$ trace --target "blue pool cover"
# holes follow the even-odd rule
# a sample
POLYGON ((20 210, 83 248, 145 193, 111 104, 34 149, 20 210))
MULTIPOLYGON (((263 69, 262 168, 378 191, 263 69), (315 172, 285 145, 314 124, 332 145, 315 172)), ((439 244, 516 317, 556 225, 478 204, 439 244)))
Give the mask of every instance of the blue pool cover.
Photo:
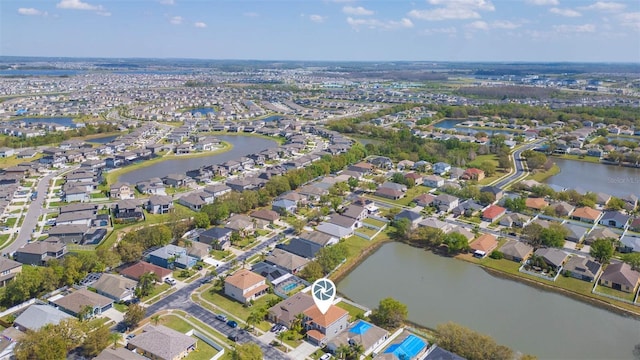
POLYGON ((411 359, 422 351, 426 345, 423 340, 416 336, 411 334, 406 338, 399 344, 395 344, 390 346, 384 353, 391 353, 399 359, 411 359))

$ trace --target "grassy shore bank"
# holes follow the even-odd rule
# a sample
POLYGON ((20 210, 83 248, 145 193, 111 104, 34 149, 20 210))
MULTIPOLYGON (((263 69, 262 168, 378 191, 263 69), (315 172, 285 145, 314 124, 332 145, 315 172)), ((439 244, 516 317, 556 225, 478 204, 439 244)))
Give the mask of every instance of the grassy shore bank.
POLYGON ((270 136, 253 133, 237 132, 230 132, 226 131, 205 132, 204 135, 209 135, 214 136, 218 135, 231 136, 241 136, 261 138, 273 141, 276 141, 279 145, 283 145, 286 141, 285 137, 279 136, 270 136))
POLYGON ((537 171, 534 173, 528 176, 527 179, 531 179, 541 183, 543 182, 550 177, 554 175, 557 175, 561 171, 560 167, 556 164, 554 164, 549 170, 545 171, 537 171))
POLYGON ((567 154, 564 154, 560 155, 553 155, 550 157, 554 158, 558 158, 568 160, 579 161, 593 163, 600 164, 600 160, 598 157, 588 156, 577 155, 567 154))
POLYGON ((183 159, 205 157, 211 156, 226 152, 232 149, 233 147, 230 143, 222 142, 223 147, 219 149, 212 151, 193 154, 180 155, 168 154, 149 160, 136 163, 125 167, 110 171, 107 173, 105 178, 108 185, 114 184, 120 176, 133 171, 148 167, 161 162, 169 160, 183 159))

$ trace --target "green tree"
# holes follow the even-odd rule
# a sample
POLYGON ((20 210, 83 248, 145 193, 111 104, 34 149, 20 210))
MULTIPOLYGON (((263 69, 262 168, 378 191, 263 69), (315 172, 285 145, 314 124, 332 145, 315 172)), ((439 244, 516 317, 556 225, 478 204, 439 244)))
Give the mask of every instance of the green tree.
POLYGON ((619 210, 623 209, 626 204, 622 199, 616 197, 612 197, 607 203, 606 208, 609 210, 619 210))
POLYGON ((301 234, 303 230, 306 225, 306 221, 302 219, 295 218, 290 221, 290 223, 293 229, 295 234, 297 235, 301 234))
POLYGON ((113 248, 101 247, 96 248, 96 255, 104 264, 108 268, 112 268, 118 266, 121 262, 119 254, 113 248))
POLYGON ((252 342, 248 342, 248 343, 236 345, 234 350, 231 352, 231 356, 232 360, 263 360, 263 355, 262 350, 258 344, 252 342))
POLYGON ((428 227, 420 227, 410 233, 409 238, 411 242, 421 245, 431 247, 435 247, 440 245, 444 239, 445 233, 440 229, 428 227))
POLYGON ((598 261, 603 264, 608 264, 610 260, 614 253, 614 249, 613 242, 607 238, 599 239, 594 241, 591 245, 590 250, 590 255, 598 261))
POLYGON ((392 237, 398 240, 402 240, 407 239, 411 229, 411 223, 408 219, 404 218, 400 218, 402 219, 394 220, 393 222, 393 226, 395 230, 391 233, 392 237))
POLYGON ((144 307, 138 304, 131 304, 128 309, 124 316, 123 320, 127 327, 131 328, 135 328, 138 324, 145 316, 146 311, 144 307))
POLYGON ((495 195, 493 193, 489 192, 480 192, 480 194, 478 198, 478 202, 479 202, 486 205, 493 203, 496 199, 495 195))
POLYGON ((209 227, 210 225, 210 220, 208 215, 204 212, 199 212, 194 215, 194 224, 196 228, 200 228, 205 229, 209 227))
POLYGON ((540 225, 536 223, 532 223, 524 227, 522 234, 525 241, 535 248, 539 248, 542 244, 542 231, 544 228, 540 225))
POLYGON ((469 243, 466 237, 458 232, 453 232, 446 235, 443 240, 443 244, 447 245, 449 254, 467 251, 470 249, 469 243))
POLYGON ((624 262, 628 263, 633 269, 637 271, 640 270, 640 253, 630 253, 629 254, 625 254, 622 258, 624 262))
POLYGON ((111 332, 107 326, 101 326, 95 330, 87 333, 83 343, 81 347, 83 355, 91 357, 95 357, 111 343, 110 338, 111 332))
POLYGON ((568 234, 568 230, 560 224, 556 223, 552 223, 548 228, 542 228, 540 235, 540 239, 543 245, 550 247, 562 248, 564 244, 566 238, 568 234))
POLYGON ((325 275, 322 266, 318 261, 314 260, 310 262, 300 271, 299 276, 308 281, 312 282, 325 275))
POLYGON ((463 326, 451 322, 444 324, 439 324, 436 329, 436 342, 438 346, 444 349, 455 353, 469 360, 483 360, 487 359, 498 360, 509 360, 513 359, 513 351, 507 347, 496 344, 494 340, 490 337, 476 332, 463 326))
POLYGON ((256 307, 258 308, 253 308, 246 320, 246 324, 252 328, 254 328, 254 325, 259 323, 264 320, 264 319, 268 312, 266 308, 262 307, 256 307))
POLYGON ((358 179, 354 177, 350 177, 347 182, 348 185, 351 191, 355 190, 358 186, 359 185, 359 181, 358 179))
POLYGON ((161 319, 159 314, 156 314, 152 316, 151 315, 150 319, 152 323, 156 326, 157 326, 161 319))
POLYGON ((523 197, 518 197, 514 198, 506 198, 504 201, 504 207, 511 211, 516 212, 521 212, 526 209, 526 199, 523 197))
POLYGON ((407 318, 408 314, 408 310, 406 305, 390 297, 381 300, 377 308, 372 311, 371 318, 372 322, 377 325, 389 329, 394 329, 402 325, 402 324, 407 318))
POLYGON ((93 306, 89 305, 86 305, 82 307, 81 311, 77 314, 77 318, 81 321, 87 320, 93 316, 93 312, 94 310, 93 306))
POLYGON ((157 275, 152 272, 147 272, 140 276, 136 290, 136 295, 141 298, 147 296, 154 290, 156 282, 159 280, 157 275))
POLYGON ((482 161, 478 168, 484 171, 485 175, 489 177, 494 175, 496 171, 496 164, 491 161, 485 160, 487 161, 482 161))
POLYGON ((122 338, 122 334, 117 332, 111 332, 108 337, 110 343, 113 344, 113 348, 115 349, 122 338))

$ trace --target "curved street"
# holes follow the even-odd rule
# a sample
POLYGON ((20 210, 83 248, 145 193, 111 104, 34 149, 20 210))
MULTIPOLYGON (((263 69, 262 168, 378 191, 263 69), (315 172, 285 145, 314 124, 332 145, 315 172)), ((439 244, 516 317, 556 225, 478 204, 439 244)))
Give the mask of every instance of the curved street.
POLYGON ((521 155, 524 151, 533 149, 545 140, 537 140, 532 142, 521 147, 513 152, 512 157, 513 162, 515 171, 493 184, 495 186, 500 188, 504 190, 510 183, 519 178, 527 174, 528 170, 524 161, 521 155))

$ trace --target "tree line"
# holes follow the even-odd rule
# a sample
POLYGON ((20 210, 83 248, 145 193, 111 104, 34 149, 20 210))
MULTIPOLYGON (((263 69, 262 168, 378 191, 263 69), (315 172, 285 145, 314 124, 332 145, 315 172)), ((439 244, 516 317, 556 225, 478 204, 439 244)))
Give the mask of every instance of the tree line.
POLYGON ((67 131, 49 132, 43 136, 30 137, 0 136, 0 146, 5 147, 17 148, 24 147, 33 147, 58 143, 77 137, 81 137, 89 135, 105 133, 117 131, 119 126, 108 123, 102 123, 96 126, 87 124, 85 127, 77 128, 67 131))

